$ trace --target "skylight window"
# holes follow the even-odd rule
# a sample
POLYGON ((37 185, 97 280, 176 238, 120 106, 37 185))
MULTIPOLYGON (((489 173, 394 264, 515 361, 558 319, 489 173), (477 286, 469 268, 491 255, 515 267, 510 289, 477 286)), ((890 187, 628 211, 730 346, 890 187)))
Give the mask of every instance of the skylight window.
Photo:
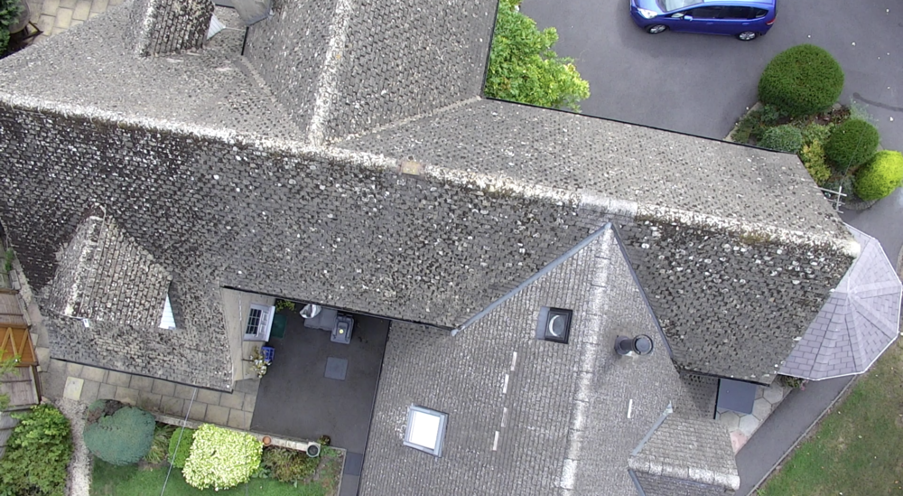
POLYGON ((418 406, 413 405, 408 408, 407 426, 403 443, 405 445, 432 454, 437 457, 441 456, 448 414, 418 406))

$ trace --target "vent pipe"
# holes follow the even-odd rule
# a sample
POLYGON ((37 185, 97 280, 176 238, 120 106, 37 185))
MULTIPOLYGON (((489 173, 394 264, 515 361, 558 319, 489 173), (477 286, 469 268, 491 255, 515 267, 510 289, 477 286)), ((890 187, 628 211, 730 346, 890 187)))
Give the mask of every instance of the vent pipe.
POLYGON ((647 355, 653 352, 653 341, 648 335, 642 334, 633 338, 622 336, 617 336, 615 344, 615 350, 619 355, 630 356, 634 354, 641 355, 647 355))

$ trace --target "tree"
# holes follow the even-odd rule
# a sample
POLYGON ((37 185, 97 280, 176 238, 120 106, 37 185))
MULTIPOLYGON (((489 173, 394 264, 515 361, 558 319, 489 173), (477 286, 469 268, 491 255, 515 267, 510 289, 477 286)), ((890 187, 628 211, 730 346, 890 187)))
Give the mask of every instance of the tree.
POLYGON ((545 107, 579 111, 579 102, 590 96, 589 83, 582 79, 570 58, 559 57, 551 48, 559 40, 555 28, 549 28, 539 31, 534 21, 518 11, 519 0, 500 0, 498 10, 486 83, 484 92, 487 97, 545 107))

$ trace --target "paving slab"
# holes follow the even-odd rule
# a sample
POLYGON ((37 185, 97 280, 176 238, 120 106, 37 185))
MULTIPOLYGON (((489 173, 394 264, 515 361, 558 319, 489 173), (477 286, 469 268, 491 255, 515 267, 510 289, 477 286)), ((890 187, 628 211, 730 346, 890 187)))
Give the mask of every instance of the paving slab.
POLYGON ((152 387, 151 392, 165 396, 175 396, 175 388, 176 384, 168 381, 158 379, 154 379, 152 387))
POLYGON ((191 420, 201 421, 205 420, 207 405, 202 403, 191 403, 188 401, 184 401, 182 412, 181 415, 184 417, 187 413, 191 420))
POLYGON ((76 4, 73 11, 73 20, 79 20, 83 21, 87 20, 91 10, 92 4, 92 0, 77 0, 76 4))
POLYGON ((246 394, 244 400, 243 404, 242 409, 247 412, 253 412, 255 408, 256 400, 256 395, 246 394))
POLYGON ((73 10, 70 8, 65 8, 61 6, 57 11, 56 15, 55 26, 54 30, 59 29, 64 30, 68 29, 72 20, 73 10))
POLYGON ((219 405, 221 392, 205 389, 199 389, 195 401, 204 403, 212 405, 219 405))
POLYGON ((101 13, 106 11, 108 7, 108 0, 93 0, 91 3, 91 12, 96 13, 101 13))
POLYGON ((63 397, 77 402, 80 398, 81 393, 84 382, 84 380, 78 377, 68 376, 65 385, 63 393, 63 397))
POLYGON ((66 363, 66 375, 74 377, 79 377, 84 367, 83 365, 74 363, 66 363))
POLYGON ((182 414, 184 401, 183 399, 169 396, 164 396, 161 400, 160 407, 160 411, 165 414, 177 416, 182 414))
POLYGON ((229 408, 213 405, 208 405, 205 417, 205 421, 222 426, 228 424, 229 408))
POLYGON ((80 377, 86 380, 94 381, 100 383, 104 382, 107 375, 107 371, 103 369, 95 367, 89 366, 84 366, 80 375, 80 377))
POLYGON ((161 395, 153 393, 146 391, 139 391, 139 400, 138 405, 143 409, 151 411, 160 411, 160 404, 162 397, 161 395))
POLYGON ((230 409, 227 424, 230 427, 242 430, 248 430, 250 426, 250 422, 251 420, 250 415, 243 411, 242 410, 230 409))
POLYGON ((175 392, 174 396, 180 398, 184 399, 189 400, 193 399, 195 392, 197 388, 178 384, 175 387, 175 392))
POLYGON ((130 375, 125 373, 114 371, 109 371, 105 382, 112 385, 122 387, 128 387, 130 383, 131 377, 130 375))
POLYGON ((60 6, 60 0, 44 0, 42 6, 41 13, 53 17, 55 17, 58 10, 60 6))
POLYGON ((111 384, 100 384, 98 392, 98 399, 114 399, 115 397, 117 387, 111 384))
POLYGON ((99 382, 87 380, 85 380, 81 391, 80 400, 85 403, 91 403, 99 398, 99 389, 101 385, 99 382))
POLYGON ((131 378, 129 387, 133 389, 150 392, 153 386, 154 379, 153 378, 134 375, 131 378))
POLYGON ((220 401, 219 405, 222 406, 233 409, 241 410, 244 402, 245 396, 243 393, 221 393, 220 397, 220 401))
POLYGON ((765 421, 767 417, 771 414, 773 407, 771 403, 762 398, 755 400, 752 415, 757 418, 760 422, 765 421))
POLYGON ((133 406, 138 404, 139 396, 139 391, 133 389, 122 387, 117 387, 114 399, 133 406))

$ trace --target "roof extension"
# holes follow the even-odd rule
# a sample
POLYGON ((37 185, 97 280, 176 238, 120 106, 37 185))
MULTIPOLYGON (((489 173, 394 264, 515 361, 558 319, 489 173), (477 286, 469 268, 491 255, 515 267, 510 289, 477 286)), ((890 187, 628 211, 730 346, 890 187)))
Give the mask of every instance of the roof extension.
POLYGON ((419 326, 393 323, 387 346, 362 479, 362 490, 368 494, 421 495, 428 488, 436 494, 597 494, 604 487, 607 494, 630 494, 634 489, 627 470, 629 456, 671 400, 687 415, 699 414, 672 364, 665 344, 624 257, 613 230, 605 228, 593 235, 585 247, 545 270, 543 276, 506 299, 454 338, 419 326), (411 403, 449 413, 441 459, 402 445, 407 410, 411 403), (574 310, 568 345, 535 339, 537 320, 542 306, 574 310), (621 357, 614 352, 615 337, 619 335, 647 334, 654 339, 654 352, 647 356, 621 357))

